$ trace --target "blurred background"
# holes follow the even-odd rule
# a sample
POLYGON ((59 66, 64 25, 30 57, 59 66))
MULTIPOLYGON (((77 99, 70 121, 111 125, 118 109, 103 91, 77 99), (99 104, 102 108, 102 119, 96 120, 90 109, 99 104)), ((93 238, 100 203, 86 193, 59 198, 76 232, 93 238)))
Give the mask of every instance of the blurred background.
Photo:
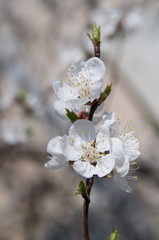
POLYGON ((90 218, 90 231, 91 239, 107 239, 113 228, 118 225, 121 240, 154 240, 159 239, 159 121, 159 27, 159 0, 123 0, 119 1, 89 0, 26 0, 0 0, 0 240, 78 240, 82 239, 81 227, 82 223, 82 198, 75 194, 78 184, 82 177, 77 175, 71 168, 62 170, 50 171, 44 168, 44 164, 47 160, 46 146, 49 140, 58 135, 62 135, 62 130, 67 131, 69 123, 59 118, 53 110, 53 102, 56 98, 52 88, 53 81, 65 79, 67 68, 72 62, 81 59, 88 60, 93 54, 93 47, 85 32, 91 33, 91 26, 93 22, 101 26, 101 57, 107 67, 107 72, 105 78, 105 85, 113 83, 112 92, 105 104, 104 110, 115 112, 117 117, 124 123, 124 115, 128 121, 132 120, 132 124, 137 131, 137 137, 140 142, 141 155, 138 160, 139 170, 137 171, 138 181, 129 181, 134 190, 132 194, 123 193, 116 185, 113 179, 96 179, 91 193, 90 218))

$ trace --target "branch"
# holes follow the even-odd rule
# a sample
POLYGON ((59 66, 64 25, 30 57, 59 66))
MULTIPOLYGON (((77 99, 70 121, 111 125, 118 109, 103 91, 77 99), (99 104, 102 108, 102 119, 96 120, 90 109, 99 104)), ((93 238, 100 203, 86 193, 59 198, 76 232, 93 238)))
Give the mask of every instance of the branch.
POLYGON ((86 179, 86 184, 85 193, 81 196, 84 198, 83 209, 83 239, 86 240, 90 240, 88 226, 88 213, 90 201, 90 195, 91 189, 93 185, 93 176, 92 178, 86 179))
POLYGON ((109 95, 111 91, 112 84, 110 84, 110 86, 109 84, 101 94, 99 98, 94 100, 92 103, 89 115, 88 120, 92 121, 94 113, 99 105, 101 105, 101 103, 103 103, 109 95))

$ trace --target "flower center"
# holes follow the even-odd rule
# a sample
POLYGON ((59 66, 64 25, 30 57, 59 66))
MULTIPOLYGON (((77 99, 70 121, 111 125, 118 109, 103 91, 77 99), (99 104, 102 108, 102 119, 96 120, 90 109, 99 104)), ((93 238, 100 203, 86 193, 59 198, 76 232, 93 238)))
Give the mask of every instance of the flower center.
POLYGON ((82 161, 90 162, 90 164, 95 165, 96 165, 97 162, 101 160, 100 159, 104 154, 98 152, 96 148, 97 147, 95 147, 91 145, 89 146, 84 148, 83 154, 81 160, 82 158, 82 161))
POLYGON ((78 91, 79 97, 78 95, 79 98, 86 97, 90 98, 90 87, 86 86, 84 86, 78 90, 78 91))
POLYGON ((92 85, 94 84, 90 82, 92 81, 90 80, 81 74, 79 78, 73 78, 69 79, 70 84, 72 87, 77 89, 78 93, 78 98, 86 97, 90 98, 91 90, 91 85, 92 85))

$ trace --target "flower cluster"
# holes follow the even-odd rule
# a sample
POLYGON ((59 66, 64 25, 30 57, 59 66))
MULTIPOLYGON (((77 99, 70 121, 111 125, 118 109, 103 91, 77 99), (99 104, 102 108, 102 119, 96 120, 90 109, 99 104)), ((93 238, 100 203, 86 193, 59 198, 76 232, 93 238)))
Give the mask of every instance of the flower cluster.
MULTIPOLYGON (((50 155, 50 159, 45 165, 46 168, 51 169, 57 169, 64 168, 71 165, 77 173, 87 178, 91 178, 94 176, 103 177, 114 176, 121 189, 130 192, 131 188, 128 186, 126 178, 132 167, 135 171, 134 164, 136 163, 135 159, 140 155, 139 149, 139 142, 133 134, 135 132, 130 131, 128 127, 121 132, 118 129, 118 124, 115 118, 115 114, 105 112, 102 117, 103 121, 97 132, 92 122, 86 119, 80 119, 75 121, 71 126, 68 132, 68 135, 58 136, 50 140, 47 147, 47 151, 50 155)), ((65 84, 63 81, 58 81, 54 83, 54 90, 60 100, 57 101, 73 110, 80 111, 87 104, 91 105, 94 100, 100 97, 105 71, 106 69, 103 62, 95 56, 86 62, 80 61, 70 66, 68 70, 68 74, 70 85, 65 84)))
POLYGON ((53 85, 54 91, 58 98, 58 100, 54 102, 54 109, 57 114, 58 115, 63 118, 66 116, 66 112, 65 108, 72 110, 77 113, 84 111, 88 113, 90 109, 90 104, 92 101, 100 96, 101 90, 103 85, 104 77, 106 70, 106 68, 103 62, 103 61, 96 57, 93 57, 86 62, 82 61, 81 60, 77 62, 72 64, 68 69, 67 72, 68 80, 68 84, 64 83, 62 80, 56 81, 53 85))

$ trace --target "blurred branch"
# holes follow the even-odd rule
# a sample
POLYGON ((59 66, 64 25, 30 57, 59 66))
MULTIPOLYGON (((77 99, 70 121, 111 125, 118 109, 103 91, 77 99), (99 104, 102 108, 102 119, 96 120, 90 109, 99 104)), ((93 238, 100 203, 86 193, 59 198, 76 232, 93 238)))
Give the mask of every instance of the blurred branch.
POLYGON ((93 185, 93 176, 92 178, 86 179, 86 183, 84 195, 83 193, 82 196, 84 198, 83 209, 83 239, 86 240, 90 240, 89 234, 88 223, 88 213, 90 201, 90 195, 91 189, 93 185))
POLYGON ((0 146, 0 164, 1 166, 4 162, 4 161, 8 159, 8 158, 14 160, 12 159, 17 159, 17 154, 19 159, 20 158, 24 156, 26 156, 32 158, 32 160, 35 160, 36 162, 40 162, 44 159, 46 159, 46 152, 40 150, 40 148, 38 149, 36 149, 30 146, 22 145, 17 145, 13 146, 2 144, 0 146))

